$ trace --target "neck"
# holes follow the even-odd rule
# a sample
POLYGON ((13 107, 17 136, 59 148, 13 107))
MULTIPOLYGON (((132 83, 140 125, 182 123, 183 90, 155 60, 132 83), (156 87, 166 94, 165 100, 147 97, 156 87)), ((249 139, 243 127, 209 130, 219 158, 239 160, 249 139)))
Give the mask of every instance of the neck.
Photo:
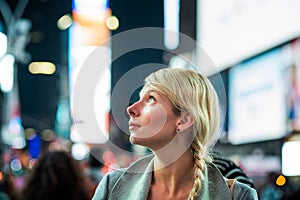
POLYGON ((191 149, 188 149, 187 151, 176 160, 170 164, 166 163, 165 162, 165 156, 155 154, 154 164, 153 181, 154 184, 158 184, 162 186, 167 189, 170 193, 176 193, 176 191, 178 191, 182 188, 184 188, 192 186, 194 182, 194 166, 193 155, 191 149))

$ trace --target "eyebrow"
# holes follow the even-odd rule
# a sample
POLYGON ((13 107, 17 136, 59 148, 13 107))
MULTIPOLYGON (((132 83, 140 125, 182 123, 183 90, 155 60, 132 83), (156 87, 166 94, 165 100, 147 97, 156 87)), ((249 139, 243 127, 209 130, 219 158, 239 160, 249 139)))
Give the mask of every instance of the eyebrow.
POLYGON ((140 98, 142 95, 143 95, 153 92, 159 95, 157 91, 153 89, 151 89, 149 90, 143 94, 142 90, 143 91, 142 89, 139 93, 140 98))

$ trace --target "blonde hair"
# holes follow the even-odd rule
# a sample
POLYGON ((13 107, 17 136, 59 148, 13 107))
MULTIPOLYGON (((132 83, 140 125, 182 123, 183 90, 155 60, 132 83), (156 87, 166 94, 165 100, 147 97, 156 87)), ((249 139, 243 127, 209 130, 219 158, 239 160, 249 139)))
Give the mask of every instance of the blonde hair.
POLYGON ((200 193, 204 175, 203 173, 206 162, 211 162, 212 160, 209 154, 209 149, 214 145, 218 135, 219 115, 218 97, 212 85, 208 79, 202 75, 194 71, 188 69, 166 68, 157 71, 151 74, 145 79, 145 83, 156 89, 166 96, 170 100, 174 107, 174 112, 177 113, 187 112, 193 116, 195 122, 193 127, 196 132, 195 138, 190 146, 193 152, 195 169, 195 178, 193 187, 189 194, 189 199, 195 199, 200 193))

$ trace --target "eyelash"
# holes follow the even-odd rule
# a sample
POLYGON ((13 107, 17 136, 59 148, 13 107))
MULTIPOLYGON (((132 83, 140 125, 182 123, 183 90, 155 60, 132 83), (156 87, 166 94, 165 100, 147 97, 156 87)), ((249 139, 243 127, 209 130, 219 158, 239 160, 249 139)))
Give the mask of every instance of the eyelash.
POLYGON ((148 101, 151 101, 152 98, 154 102, 156 101, 155 97, 150 95, 148 99, 148 101))

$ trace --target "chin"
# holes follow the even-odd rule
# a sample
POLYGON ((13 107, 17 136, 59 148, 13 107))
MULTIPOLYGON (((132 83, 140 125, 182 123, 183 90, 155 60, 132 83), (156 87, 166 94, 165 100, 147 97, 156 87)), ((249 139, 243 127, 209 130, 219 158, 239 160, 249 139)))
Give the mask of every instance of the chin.
POLYGON ((131 144, 139 144, 139 142, 140 138, 137 138, 133 136, 130 136, 129 140, 131 144))
POLYGON ((147 147, 145 139, 147 140, 147 138, 140 138, 132 136, 130 136, 129 140, 131 144, 144 146, 147 147))

